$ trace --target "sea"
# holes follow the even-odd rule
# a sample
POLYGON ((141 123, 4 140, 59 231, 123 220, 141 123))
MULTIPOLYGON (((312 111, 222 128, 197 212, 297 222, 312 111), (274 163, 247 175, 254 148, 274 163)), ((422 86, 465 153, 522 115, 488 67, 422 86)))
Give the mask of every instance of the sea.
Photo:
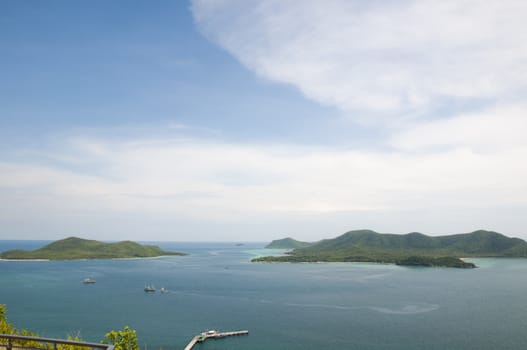
MULTIPOLYGON (((527 348, 527 259, 468 259, 478 265, 476 269, 430 268, 402 267, 385 264, 341 263, 250 263, 251 258, 271 254, 283 254, 282 250, 266 250, 263 243, 210 243, 148 242, 167 250, 186 252, 190 255, 147 259, 58 261, 0 261, 0 303, 7 305, 9 321, 19 328, 25 328, 46 337, 61 338, 76 336, 91 342, 99 342, 108 331, 129 326, 137 331, 141 349, 183 349, 193 336, 203 331, 213 329, 222 331, 249 330, 249 335, 207 341, 194 347, 199 350, 226 349, 285 349, 290 350, 323 349, 392 350, 431 349, 517 350, 527 348), (144 285, 153 285, 159 290, 155 293, 144 293, 144 285), (83 278, 96 278, 96 284, 82 284, 83 278), (165 293, 158 292, 161 287, 166 289, 165 293)), ((0 251, 16 248, 34 249, 44 245, 47 241, 0 241, 0 251)))

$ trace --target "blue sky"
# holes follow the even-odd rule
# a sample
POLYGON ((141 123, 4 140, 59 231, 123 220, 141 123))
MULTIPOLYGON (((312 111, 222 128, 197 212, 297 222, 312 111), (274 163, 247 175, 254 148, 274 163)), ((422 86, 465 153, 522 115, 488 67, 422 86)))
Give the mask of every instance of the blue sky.
POLYGON ((0 238, 51 239, 74 235, 99 239, 180 240, 235 240, 264 241, 285 236, 314 240, 361 228, 398 233, 417 231, 432 234, 458 233, 484 228, 526 238, 527 178, 526 104, 526 6, 513 0, 482 6, 473 1, 392 1, 388 2, 271 0, 265 1, 32 1, 1 1, 0 7, 0 238))
POLYGON ((327 127, 326 115, 335 113, 332 109, 307 100, 293 88, 260 79, 240 65, 235 58, 203 37, 194 24, 189 3, 182 1, 159 1, 152 5, 143 1, 121 2, 96 1, 73 3, 66 1, 55 1, 45 4, 13 1, 3 3, 2 34, 3 55, 0 62, 4 68, 2 91, 3 112, 8 126, 4 130, 22 137, 31 131, 36 138, 43 132, 47 134, 55 130, 90 127, 102 128, 149 124, 161 126, 167 123, 187 124, 202 131, 220 133, 225 137, 239 139, 270 138, 283 139, 293 137, 322 140, 317 134, 297 126, 304 123, 327 127))

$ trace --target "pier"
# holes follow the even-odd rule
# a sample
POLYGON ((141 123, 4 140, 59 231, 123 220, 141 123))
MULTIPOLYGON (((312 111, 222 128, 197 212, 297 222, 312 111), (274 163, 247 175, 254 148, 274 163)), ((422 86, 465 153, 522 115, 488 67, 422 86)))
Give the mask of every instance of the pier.
POLYGON ((246 335, 250 334, 248 330, 233 331, 227 332, 219 332, 214 330, 210 330, 212 331, 203 332, 193 338, 192 339, 185 348, 184 350, 191 350, 197 343, 201 343, 209 339, 217 339, 226 337, 231 336, 246 335))

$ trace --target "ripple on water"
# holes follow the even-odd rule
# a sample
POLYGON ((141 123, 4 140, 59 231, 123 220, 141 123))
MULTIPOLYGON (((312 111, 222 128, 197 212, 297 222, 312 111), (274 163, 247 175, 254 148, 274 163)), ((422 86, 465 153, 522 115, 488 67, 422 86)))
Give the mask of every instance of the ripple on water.
POLYGON ((418 314, 430 312, 438 309, 440 305, 434 304, 419 303, 421 304, 408 304, 403 306, 399 308, 373 307, 366 307, 369 309, 380 313, 389 314, 394 314, 405 315, 418 314))

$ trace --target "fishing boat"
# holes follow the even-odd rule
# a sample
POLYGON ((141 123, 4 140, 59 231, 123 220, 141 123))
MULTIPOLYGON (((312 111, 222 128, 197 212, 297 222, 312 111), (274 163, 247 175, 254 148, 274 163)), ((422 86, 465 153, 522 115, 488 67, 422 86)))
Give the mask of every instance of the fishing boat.
POLYGON ((144 291, 148 293, 150 292, 154 292, 156 291, 155 287, 151 285, 147 285, 146 287, 145 285, 144 291))

